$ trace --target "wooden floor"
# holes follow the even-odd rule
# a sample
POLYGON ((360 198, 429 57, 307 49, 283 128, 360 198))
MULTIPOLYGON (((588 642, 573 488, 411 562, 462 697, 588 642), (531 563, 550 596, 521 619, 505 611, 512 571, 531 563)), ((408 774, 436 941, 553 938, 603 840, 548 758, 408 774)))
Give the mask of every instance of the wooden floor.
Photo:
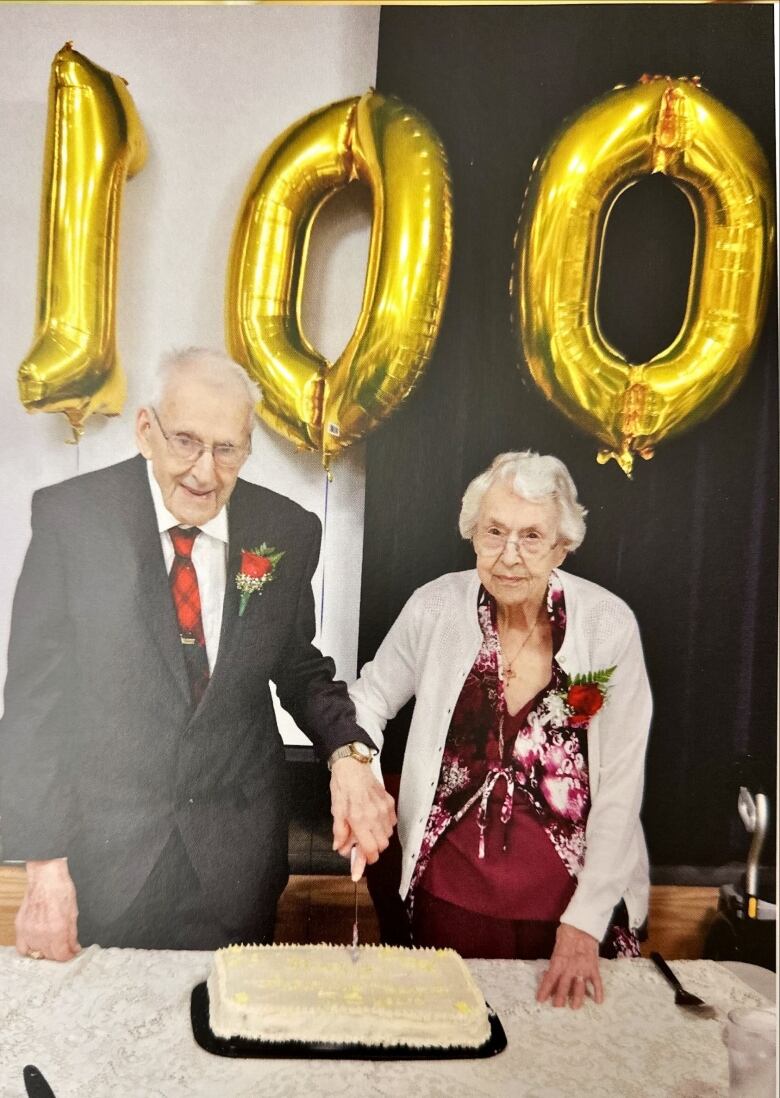
MULTIPOLYGON (((341 944, 351 944, 355 897, 354 885, 347 876, 292 876, 279 904, 275 939, 280 942, 330 942, 341 944)), ((670 886, 665 885, 652 887, 649 919, 650 937, 643 947, 643 955, 654 949, 671 958, 700 958, 707 930, 716 910, 718 888, 670 886)), ((0 946, 14 943, 13 920, 24 890, 24 870, 11 866, 0 866, 0 946)), ((358 887, 358 921, 360 942, 366 944, 379 942, 378 922, 365 883, 361 881, 358 887)))
MULTIPOLYGON (((275 938, 277 942, 306 943, 331 942, 337 944, 351 944, 355 910, 355 886, 348 876, 291 876, 289 883, 278 905, 275 938)), ((375 944, 380 941, 378 924, 373 905, 364 881, 357 885, 359 941, 363 944, 375 944)))
MULTIPOLYGON (((292 877, 279 906, 275 939, 282 942, 307 942, 330 941, 341 944, 350 944, 354 914, 354 886, 349 879, 342 877, 292 877)), ((643 955, 647 956, 654 949, 671 958, 700 958, 707 931, 715 913, 719 889, 705 887, 655 886, 651 890, 648 939, 642 948, 643 955)), ((360 940, 365 943, 379 942, 379 931, 375 911, 362 881, 358 887, 358 920, 360 940)))
POLYGON ((647 942, 643 943, 642 952, 645 957, 654 950, 670 958, 686 958, 695 959, 700 957, 708 929, 716 913, 719 891, 718 887, 699 887, 664 885, 651 886, 648 923, 649 935, 647 942))
POLYGON ((24 892, 25 875, 23 870, 15 867, 7 866, 0 866, 0 945, 9 945, 14 943, 14 928, 13 921, 24 892))

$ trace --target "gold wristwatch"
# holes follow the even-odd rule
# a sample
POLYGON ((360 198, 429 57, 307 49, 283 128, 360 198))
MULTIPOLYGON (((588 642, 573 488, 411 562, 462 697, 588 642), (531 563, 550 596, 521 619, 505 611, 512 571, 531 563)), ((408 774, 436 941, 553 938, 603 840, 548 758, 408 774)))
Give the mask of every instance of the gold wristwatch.
POLYGON ((359 741, 355 741, 343 745, 335 750, 329 757, 327 763, 329 770, 332 769, 333 764, 340 759, 350 757, 361 763, 366 764, 370 763, 375 752, 367 745, 359 741))

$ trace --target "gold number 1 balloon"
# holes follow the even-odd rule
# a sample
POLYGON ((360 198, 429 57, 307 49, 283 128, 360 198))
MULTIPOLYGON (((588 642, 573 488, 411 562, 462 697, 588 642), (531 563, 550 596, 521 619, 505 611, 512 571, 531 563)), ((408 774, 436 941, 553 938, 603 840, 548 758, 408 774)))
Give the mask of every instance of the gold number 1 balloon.
POLYGON ((248 185, 234 235, 229 264, 226 300, 227 343, 231 352, 262 387, 264 398, 257 410, 269 425, 301 447, 321 450, 326 468, 331 456, 372 429, 409 394, 429 358, 440 325, 449 275, 451 248, 451 208, 449 175, 443 146, 425 119, 396 99, 373 92, 327 106, 291 126, 263 154, 248 185), (328 363, 309 342, 301 328, 300 307, 312 221, 323 202, 354 179, 370 187, 373 209, 371 239, 362 307, 353 335, 335 363, 328 363))
POLYGON ((63 412, 67 417, 78 441, 85 421, 93 412, 118 415, 124 402, 125 384, 115 349, 115 311, 118 226, 124 180, 144 167, 147 149, 142 125, 123 80, 94 64, 67 44, 54 58, 51 73, 44 166, 38 276, 38 311, 35 341, 18 374, 20 398, 27 411, 63 412))
POLYGON ((534 168, 518 233, 516 289, 523 349, 531 374, 546 396, 577 424, 603 442, 599 462, 615 458, 629 476, 636 452, 647 459, 661 440, 706 419, 729 398, 745 375, 761 329, 773 260, 774 221, 771 179, 764 154, 747 125, 692 80, 645 76, 634 86, 617 88, 585 109, 560 133, 534 168), (673 343, 649 362, 631 365, 606 341, 598 325, 597 303, 601 250, 609 209, 624 189, 651 172, 664 172, 687 196, 694 213, 696 232, 687 309, 683 325, 673 343))

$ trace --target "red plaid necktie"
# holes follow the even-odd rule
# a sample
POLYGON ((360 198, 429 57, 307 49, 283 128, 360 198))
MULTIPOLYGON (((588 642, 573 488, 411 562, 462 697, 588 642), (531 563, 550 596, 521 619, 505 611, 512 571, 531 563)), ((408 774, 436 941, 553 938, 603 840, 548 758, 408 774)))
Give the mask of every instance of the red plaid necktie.
POLYGON ((176 610, 183 650, 195 706, 200 702, 209 680, 209 672, 202 619, 200 595, 197 576, 191 557, 194 541, 201 532, 197 527, 186 528, 174 527, 169 532, 175 555, 169 576, 171 590, 176 610))

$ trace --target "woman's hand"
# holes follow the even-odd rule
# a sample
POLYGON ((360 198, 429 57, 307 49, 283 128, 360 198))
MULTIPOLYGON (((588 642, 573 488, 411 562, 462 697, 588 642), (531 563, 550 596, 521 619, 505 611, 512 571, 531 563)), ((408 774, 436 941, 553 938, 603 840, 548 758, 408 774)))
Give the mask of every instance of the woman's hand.
POLYGON ((549 967, 544 974, 537 992, 537 1001, 543 1003, 552 997, 552 1006, 561 1007, 569 1003, 575 1010, 582 1006, 586 994, 590 994, 596 1003, 603 1002, 603 989, 599 971, 598 941, 587 933, 567 924, 560 924, 556 934, 556 943, 550 959, 549 967))

